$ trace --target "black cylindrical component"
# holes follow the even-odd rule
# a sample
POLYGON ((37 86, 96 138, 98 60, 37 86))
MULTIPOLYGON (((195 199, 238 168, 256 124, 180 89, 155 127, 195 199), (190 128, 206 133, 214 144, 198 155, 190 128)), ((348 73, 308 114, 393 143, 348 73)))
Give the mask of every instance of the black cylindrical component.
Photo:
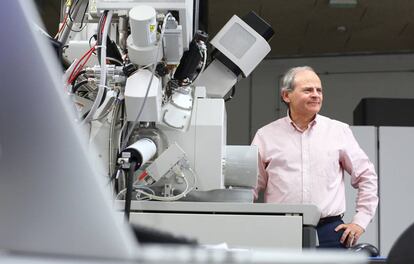
POLYGON ((255 13, 256 12, 251 11, 241 19, 245 22, 268 42, 273 36, 275 32, 274 31, 270 25, 255 13))
POLYGON ((173 78, 181 81, 187 78, 191 79, 191 78, 196 72, 197 68, 202 60, 202 56, 200 50, 198 42, 201 41, 206 43, 208 38, 208 34, 202 31, 197 31, 193 39, 190 43, 188 51, 184 52, 179 65, 176 70, 173 78))
POLYGON ((123 151, 123 152, 127 152, 130 153, 130 158, 131 164, 134 163, 134 168, 133 168, 135 171, 139 169, 139 168, 142 164, 143 160, 143 157, 141 153, 137 150, 133 148, 128 148, 123 151))
MULTIPOLYGON (((215 59, 219 60, 222 63, 237 76, 243 74, 241 69, 231 60, 221 52, 217 49, 215 49, 212 53, 212 57, 215 59)), ((247 77, 245 76, 243 75, 243 77, 247 77)))
POLYGON ((189 78, 194 74, 202 58, 198 46, 193 40, 190 44, 189 49, 188 51, 185 51, 181 59, 180 58, 180 63, 176 70, 174 75, 174 79, 181 80, 185 80, 183 79, 189 78))

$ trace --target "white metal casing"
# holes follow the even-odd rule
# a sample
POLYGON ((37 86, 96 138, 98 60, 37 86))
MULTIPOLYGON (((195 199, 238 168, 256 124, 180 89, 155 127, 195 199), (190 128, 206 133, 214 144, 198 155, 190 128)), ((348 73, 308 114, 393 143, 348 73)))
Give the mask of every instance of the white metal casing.
MULTIPOLYGON (((149 70, 141 69, 129 77, 126 82, 125 93, 125 101, 127 116, 127 121, 135 121, 143 103, 144 99, 150 80, 152 74, 149 70)), ((141 115, 137 121, 152 122, 159 122, 161 115, 161 100, 162 100, 160 80, 154 75, 153 78, 145 105, 141 115)))
POLYGON ((223 159, 225 155, 226 137, 226 123, 227 125, 225 106, 223 99, 214 99, 206 98, 204 99, 198 99, 195 111, 195 123, 196 135, 197 135, 195 143, 195 168, 196 172, 199 176, 198 180, 199 190, 224 189, 223 159))
POLYGON ((205 87, 208 97, 215 98, 223 98, 237 82, 238 78, 231 70, 227 68, 224 64, 217 60, 213 60, 213 62, 208 66, 204 72, 200 74, 199 78, 195 81, 194 85, 201 86, 205 87))
POLYGON ((171 29, 166 28, 165 30, 163 42, 164 43, 163 48, 165 60, 166 60, 167 64, 179 64, 181 58, 183 54, 182 28, 182 26, 178 24, 177 28, 171 29))
POLYGON ((133 42, 136 46, 143 47, 154 45, 157 39, 156 38, 157 23, 156 22, 156 12, 154 8, 150 6, 144 5, 140 5, 132 8, 129 12, 129 17, 132 39, 133 37, 133 42))
POLYGON ((224 188, 224 179, 222 162, 225 154, 226 136, 226 115, 224 101, 223 99, 197 98, 194 101, 193 112, 189 129, 185 132, 171 128, 161 123, 157 126, 164 132, 169 142, 176 142, 183 149, 186 154, 191 166, 195 171, 197 175, 197 190, 204 191, 224 188))
POLYGON ((167 150, 166 150, 155 160, 146 168, 146 172, 156 181, 163 177, 171 168, 181 160, 185 158, 185 154, 183 150, 175 143, 174 143, 169 146, 167 150))
POLYGON ((182 36, 184 49, 188 49, 189 44, 193 37, 193 13, 194 5, 192 0, 172 0, 158 1, 136 0, 96 0, 96 8, 98 12, 105 10, 114 10, 115 12, 120 11, 128 10, 138 5, 146 5, 151 6, 156 9, 157 12, 178 11, 180 24, 183 28, 182 27, 183 32, 182 36))
POLYGON ((162 57, 161 45, 154 45, 143 47, 136 46, 133 42, 132 35, 131 35, 127 37, 127 39, 128 55, 131 62, 135 64, 145 66, 158 62, 162 57))
POLYGON ((240 68, 245 77, 249 75, 253 70, 265 57, 271 50, 270 46, 265 39, 240 18, 234 15, 217 34, 211 41, 210 43, 240 68))
POLYGON ((148 5, 137 5, 130 9, 129 14, 129 20, 131 29, 131 33, 127 40, 127 44, 129 52, 130 61, 139 65, 147 65, 151 64, 160 60, 163 54, 159 51, 160 47, 157 43, 157 39, 156 35, 157 31, 156 12, 154 8, 148 5))
POLYGON ((227 145, 226 148, 225 167, 224 165, 225 185, 227 186, 231 186, 235 187, 239 186, 246 187, 250 187, 254 188, 256 186, 258 173, 258 150, 257 146, 231 145, 227 145))
POLYGON ((179 129, 183 131, 186 131, 190 125, 193 106, 193 98, 190 92, 188 93, 175 92, 171 97, 171 98, 162 108, 163 113, 162 114, 162 119, 163 123, 173 128, 179 129))

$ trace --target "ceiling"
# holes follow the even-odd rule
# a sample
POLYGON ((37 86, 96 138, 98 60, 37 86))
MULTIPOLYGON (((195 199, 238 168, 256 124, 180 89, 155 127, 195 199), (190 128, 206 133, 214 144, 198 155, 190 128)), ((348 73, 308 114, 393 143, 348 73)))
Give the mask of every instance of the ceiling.
MULTIPOLYGON (((234 14, 242 17, 250 11, 254 11, 271 25, 276 32, 270 43, 273 49, 267 58, 275 58, 297 56, 312 56, 346 54, 374 54, 391 53, 414 52, 414 0, 194 0, 199 2, 200 8, 200 26, 207 31, 211 39, 234 14), (335 8, 330 5, 330 1, 358 1, 354 8, 335 8)), ((60 0, 35 0, 48 29, 53 35, 56 31, 59 17, 60 0)))
POLYGON ((250 11, 254 11, 272 26, 276 33, 270 42, 272 50, 268 57, 272 58, 296 56, 313 56, 343 54, 368 54, 414 52, 414 0, 358 0, 354 8, 343 8, 333 7, 328 0, 206 0, 204 8, 208 11, 200 15, 206 17, 206 29, 211 37, 215 35, 222 26, 235 14, 241 17, 250 11))

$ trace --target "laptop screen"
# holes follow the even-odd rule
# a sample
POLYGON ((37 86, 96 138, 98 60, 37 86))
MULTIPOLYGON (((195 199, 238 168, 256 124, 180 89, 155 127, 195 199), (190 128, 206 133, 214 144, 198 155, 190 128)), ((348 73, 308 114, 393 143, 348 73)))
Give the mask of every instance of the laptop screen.
POLYGON ((117 214, 112 208, 110 193, 105 188, 105 180, 96 174, 86 152, 86 145, 82 141, 82 134, 75 120, 75 116, 61 84, 62 70, 51 47, 35 28, 35 24, 40 24, 33 2, 21 0, 1 1, 0 16, 1 54, 0 73, 1 77, 0 120, 0 249, 19 252, 119 259, 130 259, 137 251, 137 244, 130 230, 123 221, 122 214, 117 214))

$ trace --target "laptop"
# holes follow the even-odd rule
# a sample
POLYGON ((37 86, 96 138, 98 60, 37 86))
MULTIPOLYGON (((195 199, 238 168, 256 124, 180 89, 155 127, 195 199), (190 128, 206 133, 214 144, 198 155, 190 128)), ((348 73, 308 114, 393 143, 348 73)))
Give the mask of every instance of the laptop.
MULTIPOLYGON (((36 24, 41 25, 33 3, 26 0, 6 0, 1 2, 0 13, 1 56, 0 69, 1 94, 0 102, 0 251, 8 253, 0 255, 0 261, 7 262, 15 256, 23 255, 30 260, 30 256, 55 256, 67 259, 138 261, 188 263, 205 263, 206 261, 218 263, 254 262, 259 263, 276 263, 280 260, 284 263, 307 263, 315 253, 310 251, 308 255, 298 252, 256 252, 246 255, 247 252, 207 250, 200 248, 183 247, 179 249, 162 246, 145 247, 139 245, 130 228, 124 221, 123 215, 113 209, 112 198, 104 177, 98 175, 88 155, 86 137, 76 122, 74 109, 63 89, 61 78, 63 72, 50 46, 36 29, 36 24)), ((322 253, 319 263, 344 263, 344 259, 350 260, 346 263, 363 263, 366 259, 363 255, 322 253)))
POLYGON ((105 188, 105 179, 97 175, 87 155, 87 141, 75 119, 74 111, 65 93, 61 79, 62 69, 46 40, 35 28, 35 24, 41 25, 32 1, 18 0, 1 1, 0 16, 1 54, 0 70, 1 74, 0 123, 0 249, 36 253, 48 253, 53 252, 58 255, 75 255, 85 257, 98 257, 114 259, 131 259, 136 256, 138 247, 134 237, 123 221, 122 216, 113 212, 110 194, 105 188))

